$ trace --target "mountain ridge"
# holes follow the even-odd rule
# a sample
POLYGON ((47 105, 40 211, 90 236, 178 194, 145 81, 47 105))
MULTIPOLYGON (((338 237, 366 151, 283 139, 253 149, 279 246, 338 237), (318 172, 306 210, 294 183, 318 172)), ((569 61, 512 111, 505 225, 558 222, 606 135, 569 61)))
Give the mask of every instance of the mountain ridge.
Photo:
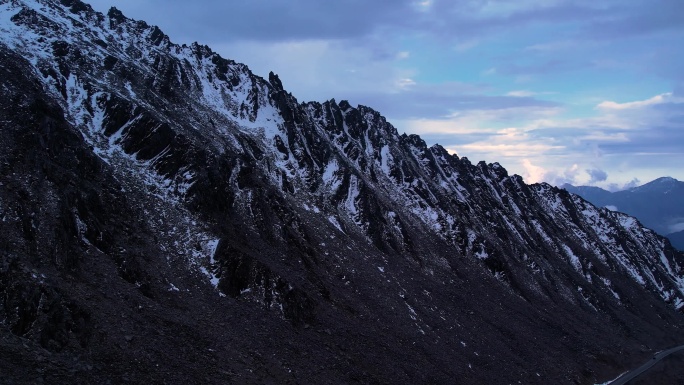
POLYGON ((583 186, 578 187, 567 184, 561 187, 581 196, 598 206, 607 207, 633 215, 641 220, 648 227, 652 228, 660 234, 666 237, 677 247, 681 250, 684 246, 677 234, 683 228, 684 208, 680 202, 684 194, 684 183, 670 177, 660 177, 641 186, 615 192, 610 192, 597 187, 583 186))
POLYGON ((128 19, 116 10, 100 15, 80 1, 11 1, 1 4, 3 37, 1 46, 5 104, 24 108, 2 110, 4 122, 3 177, 17 187, 2 192, 3 207, 18 214, 2 226, 14 255, 3 255, 0 290, 7 299, 0 320, 12 333, 3 333, 3 342, 14 355, 4 361, 10 373, 24 374, 26 364, 13 363, 15 357, 29 356, 26 362, 49 362, 42 378, 56 380, 72 372, 87 380, 152 378, 179 381, 208 376, 207 382, 322 381, 333 378, 341 382, 451 382, 532 381, 542 377, 555 383, 590 383, 638 362, 640 353, 612 356, 616 348, 648 352, 646 345, 673 343, 681 334, 683 257, 629 216, 596 208, 578 197, 546 184, 528 185, 496 163, 472 163, 414 135, 402 135, 375 110, 341 101, 299 103, 272 72, 266 79, 200 45, 176 46, 158 28, 128 19), (154 348, 159 343, 187 350, 191 363, 154 348), (168 373, 151 365, 168 362, 190 374, 168 373), (79 366, 64 363, 91 348, 79 366), (528 360, 543 351, 533 374, 528 360), (113 354, 121 364, 111 368, 103 364, 113 354), (15 338, 37 347, 24 351, 15 338), (202 320, 202 328, 191 327, 193 316, 202 320), (35 298, 51 298, 51 308, 35 298))

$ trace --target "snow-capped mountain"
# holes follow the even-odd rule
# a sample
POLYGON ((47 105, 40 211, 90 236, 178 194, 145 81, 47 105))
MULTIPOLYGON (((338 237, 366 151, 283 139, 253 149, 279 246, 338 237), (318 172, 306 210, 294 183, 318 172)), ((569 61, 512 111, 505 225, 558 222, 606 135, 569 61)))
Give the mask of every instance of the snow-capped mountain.
POLYGON ((670 177, 662 177, 643 185, 620 191, 610 192, 597 187, 587 186, 573 186, 568 184, 561 186, 572 193, 578 194, 595 205, 601 207, 607 207, 615 211, 623 212, 636 217, 647 227, 668 238, 677 249, 684 250, 684 244, 682 238, 684 227, 684 183, 670 177))
POLYGON ((127 18, 114 8, 104 16, 78 0, 0 0, 0 120, 1 220, 0 277, 2 344, 0 366, 11 382, 90 383, 111 382, 302 383, 591 383, 607 380, 657 350, 682 340, 684 298, 684 256, 629 215, 594 206, 578 196, 545 184, 528 185, 498 164, 473 163, 436 145, 430 147, 417 135, 400 134, 378 111, 343 101, 299 102, 272 72, 267 80, 252 73, 247 66, 221 57, 205 45, 175 45, 159 28, 127 18))

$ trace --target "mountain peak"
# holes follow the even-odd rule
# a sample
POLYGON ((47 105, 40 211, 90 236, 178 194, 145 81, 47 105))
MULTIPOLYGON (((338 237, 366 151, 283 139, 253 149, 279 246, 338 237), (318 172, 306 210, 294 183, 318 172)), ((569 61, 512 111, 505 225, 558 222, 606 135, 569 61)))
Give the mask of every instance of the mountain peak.
POLYGON ((273 87, 275 91, 282 91, 284 90, 283 85, 278 75, 271 71, 270 73, 269 71, 269 82, 273 87))
POLYGON ((664 177, 662 177, 658 178, 651 183, 653 183, 657 182, 658 183, 675 183, 680 182, 676 179, 668 176, 664 177))
POLYGON ((661 177, 654 180, 643 185, 631 188, 627 191, 638 193, 656 193, 658 192, 665 193, 673 188, 684 188, 684 183, 677 180, 671 177, 661 177))
POLYGON ((115 7, 111 7, 108 12, 107 15, 109 17, 111 24, 111 28, 113 28, 118 25, 126 22, 128 19, 120 10, 115 7))

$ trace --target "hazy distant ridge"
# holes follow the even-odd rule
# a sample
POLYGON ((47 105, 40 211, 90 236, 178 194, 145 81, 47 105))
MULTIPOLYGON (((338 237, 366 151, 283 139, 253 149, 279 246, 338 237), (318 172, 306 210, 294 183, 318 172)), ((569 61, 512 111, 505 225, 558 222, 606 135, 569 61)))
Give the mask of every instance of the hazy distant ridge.
POLYGON ((670 177, 661 177, 643 185, 616 192, 611 192, 598 187, 590 186, 575 186, 568 184, 561 186, 566 190, 579 195, 600 207, 605 207, 632 215, 638 218, 642 224, 669 238, 673 245, 681 250, 684 249, 684 183, 670 177))

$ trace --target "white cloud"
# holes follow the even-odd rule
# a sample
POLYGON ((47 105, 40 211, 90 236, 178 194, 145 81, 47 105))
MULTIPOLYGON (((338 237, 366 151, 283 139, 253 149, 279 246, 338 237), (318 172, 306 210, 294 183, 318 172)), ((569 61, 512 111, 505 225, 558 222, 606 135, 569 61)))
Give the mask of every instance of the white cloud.
MULTIPOLYGON (((525 119, 541 119, 556 115, 563 109, 553 106, 533 106, 506 107, 483 109, 471 109, 455 110, 441 117, 427 118, 417 118, 395 121, 409 132, 420 134, 453 134, 476 133, 510 137, 512 133, 519 134, 526 130, 513 127, 525 119)), ((481 103, 487 103, 486 99, 481 103)))
POLYGON ((506 94, 506 96, 519 97, 531 97, 537 94, 534 92, 523 90, 514 90, 516 91, 511 91, 506 94))
POLYGON ((613 132, 613 133, 602 131, 593 131, 581 136, 577 138, 580 140, 586 142, 599 142, 603 143, 612 142, 629 142, 630 140, 628 136, 625 132, 613 132))
POLYGON ((398 89, 405 89, 410 87, 416 85, 415 81, 409 78, 401 78, 396 80, 396 85, 398 89))
POLYGON ((547 171, 543 167, 533 165, 529 159, 523 159, 522 162, 525 172, 522 176, 527 183, 537 183, 542 182, 547 171))
POLYGON ((499 157, 521 157, 530 156, 530 154, 541 154, 556 149, 562 149, 564 146, 556 146, 548 144, 529 142, 507 143, 491 143, 488 141, 471 143, 460 146, 462 148, 466 150, 462 153, 482 153, 491 154, 492 156, 488 157, 488 160, 493 162, 499 157))
POLYGON ((430 9, 431 8, 433 4, 433 0, 421 0, 423 1, 418 1, 414 3, 417 8, 422 11, 426 11, 430 9))
POLYGON ((525 90, 514 90, 505 94, 505 96, 518 97, 530 97, 548 95, 552 95, 557 93, 555 92, 550 92, 548 91, 540 92, 525 90))
POLYGON ((669 225, 668 230, 671 233, 679 232, 680 231, 684 231, 684 222, 680 222, 682 223, 677 223, 669 225))
POLYGON ((461 111, 456 111, 446 117, 454 120, 454 123, 466 124, 478 126, 487 125, 493 122, 502 123, 509 123, 531 120, 541 119, 558 115, 564 109, 554 106, 533 106, 506 107, 487 109, 477 109, 461 111))
POLYGON ((578 164, 573 164, 569 167, 563 170, 554 169, 550 169, 533 164, 531 160, 526 158, 521 160, 521 163, 524 170, 522 176, 527 183, 536 183, 545 182, 559 186, 566 183, 575 184, 580 173, 580 168, 578 164))
POLYGON ((664 93, 652 97, 648 99, 640 101, 636 101, 623 103, 619 103, 612 101, 604 101, 597 105, 597 109, 610 110, 616 110, 637 109, 655 105, 670 102, 676 102, 676 100, 673 100, 672 93, 664 93))
POLYGON ((647 104, 640 108, 617 110, 596 109, 596 115, 584 118, 566 118, 564 108, 551 106, 528 106, 454 111, 442 119, 415 119, 402 122, 397 127, 420 134, 428 141, 436 141, 455 153, 475 161, 499 162, 511 172, 521 175, 529 182, 546 182, 557 185, 568 183, 579 185, 591 184, 611 189, 621 189, 634 183, 634 175, 647 180, 673 172, 667 166, 684 160, 684 155, 670 152, 664 147, 681 148, 684 144, 672 133, 681 132, 681 117, 678 124, 676 117, 683 115, 672 98, 659 104, 647 104), (643 151, 650 145, 652 151, 643 151))

